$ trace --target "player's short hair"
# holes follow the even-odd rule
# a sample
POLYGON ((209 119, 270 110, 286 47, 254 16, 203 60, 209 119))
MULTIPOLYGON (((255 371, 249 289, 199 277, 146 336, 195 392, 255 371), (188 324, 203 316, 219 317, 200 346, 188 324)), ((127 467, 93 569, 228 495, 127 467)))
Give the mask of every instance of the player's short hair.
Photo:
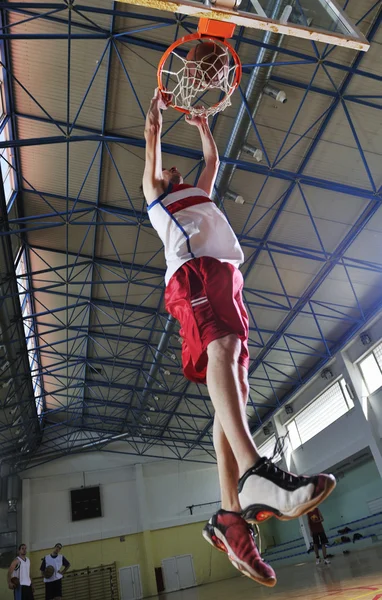
POLYGON ((62 550, 63 545, 60 543, 56 543, 54 547, 55 547, 59 546, 62 550))
POLYGON ((26 544, 25 543, 21 543, 18 548, 18 551, 20 551, 21 547, 26 546, 26 544))

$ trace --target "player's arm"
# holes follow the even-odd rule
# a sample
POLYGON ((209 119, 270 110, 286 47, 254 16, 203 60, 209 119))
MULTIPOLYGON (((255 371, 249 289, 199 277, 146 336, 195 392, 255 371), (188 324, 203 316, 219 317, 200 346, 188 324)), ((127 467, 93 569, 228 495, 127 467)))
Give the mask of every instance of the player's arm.
POLYGON ((63 558, 63 570, 61 570, 61 574, 64 575, 70 567, 70 564, 68 560, 64 557, 63 558))
POLYGON ((162 110, 166 109, 170 98, 157 89, 151 102, 146 117, 145 128, 144 133, 146 142, 145 151, 145 166, 143 178, 143 191, 148 205, 163 193, 162 160, 161 150, 162 114, 162 110))
POLYGON ((322 513, 318 510, 318 511, 320 522, 323 522, 324 520, 322 513))
POLYGON ((198 127, 201 139, 204 158, 205 166, 201 174, 197 185, 210 196, 212 195, 214 185, 220 164, 219 155, 214 139, 209 127, 207 116, 198 116, 192 117, 188 117, 186 117, 186 121, 190 124, 198 127))
POLYGON ((12 583, 11 585, 11 581, 12 575, 16 568, 18 564, 18 558, 14 559, 10 566, 8 570, 7 576, 7 580, 8 586, 10 589, 14 589, 12 583))
POLYGON ((42 578, 44 578, 44 572, 46 568, 46 563, 45 556, 42 560, 41 567, 40 565, 40 570, 42 578))

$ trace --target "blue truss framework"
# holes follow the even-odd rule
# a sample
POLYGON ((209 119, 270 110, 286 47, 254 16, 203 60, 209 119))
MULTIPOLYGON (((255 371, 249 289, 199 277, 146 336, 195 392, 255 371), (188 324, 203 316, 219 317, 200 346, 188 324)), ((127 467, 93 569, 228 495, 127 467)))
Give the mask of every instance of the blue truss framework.
MULTIPOLYGON (((164 268, 158 266, 159 247, 142 263, 138 246, 151 229, 142 199, 138 203, 116 157, 117 147, 139 152, 144 148, 143 127, 147 99, 142 97, 122 53, 150 50, 160 56, 167 46, 150 38, 150 32, 172 28, 168 43, 197 26, 182 17, 133 12, 115 3, 104 8, 67 1, 63 2, 0 2, 2 21, 0 40, 3 49, 7 114, 2 125, 10 124, 9 139, 0 142, 0 149, 12 148, 15 188, 0 235, 27 252, 28 280, 36 352, 32 376, 42 383, 42 443, 18 461, 19 467, 51 460, 65 454, 95 450, 186 460, 214 461, 212 433, 213 411, 205 387, 188 384, 182 376, 177 328, 163 309, 164 268), (66 119, 55 119, 15 72, 12 53, 20 40, 59 40, 67 43, 66 119), (65 184, 59 194, 38 187, 24 176, 22 151, 30 147, 57 147, 64 144, 66 159, 65 184), (128 101, 135 104, 143 125, 137 137, 108 130, 108 116, 113 68, 117 64, 130 89, 128 101), (72 114, 73 68, 72 42, 104 41, 104 45, 77 111, 72 114), (81 112, 90 98, 101 67, 105 69, 102 117, 98 128, 81 124, 81 112), (92 142, 94 151, 76 195, 71 192, 71 147, 92 142), (124 194, 118 205, 106 202, 103 190, 106 163, 113 172, 124 194), (115 242, 116 232, 122 227, 136 240, 128 262, 115 242), (65 230, 65 249, 44 243, 46 232, 65 230), (29 137, 17 134, 24 124, 52 131, 52 135, 29 137), (29 97, 33 110, 22 113, 16 98, 19 89, 29 97), (97 173, 96 191, 91 199, 82 193, 95 169, 97 173), (113 256, 101 254, 100 235, 111 248, 113 256), (107 30, 96 22, 99 16, 111 18, 107 30), (73 251, 70 236, 83 236, 73 251), (27 27, 38 23, 41 33, 27 27), (40 242, 30 236, 38 231, 40 242), (116 283, 123 292, 115 295, 116 283), (38 209, 29 208, 30 198, 38 209), (119 442, 118 452, 110 443, 119 442)), ((250 74, 253 68, 278 67, 270 76, 271 83, 301 90, 302 97, 274 157, 270 158, 263 132, 252 118, 244 87, 237 92, 250 117, 252 132, 263 151, 263 163, 221 155, 221 164, 235 167, 237 172, 263 178, 259 191, 237 233, 244 250, 245 299, 251 322, 250 348, 251 352, 249 414, 253 431, 263 424, 341 349, 382 307, 381 293, 366 302, 359 294, 358 276, 382 277, 382 261, 357 258, 347 252, 381 208, 382 192, 354 117, 362 106, 380 119, 382 94, 353 94, 350 86, 355 79, 381 86, 382 76, 363 68, 364 53, 355 54, 351 65, 333 60, 333 47, 312 45, 313 54, 249 38, 241 27, 234 39, 236 50, 251 48, 255 57, 261 47, 278 54, 274 61, 244 63, 244 72, 250 74), (367 180, 364 187, 311 175, 315 153, 338 109, 342 109, 367 180), (334 248, 328 249, 309 201, 310 189, 358 198, 363 207, 334 248), (278 241, 274 233, 295 194, 304 208, 316 244, 310 247, 278 241), (279 261, 281 257, 310 263, 314 274, 300 294, 290 294, 279 261), (342 303, 329 295, 323 299, 317 294, 334 270, 341 268, 353 299, 342 303), (293 127, 311 100, 322 97, 328 100, 325 110, 301 133, 296 136, 293 127), (265 255, 279 290, 248 284, 265 255), (308 83, 279 74, 295 65, 312 66, 312 75, 308 83), (304 143, 309 143, 296 170, 283 168, 283 160, 304 143), (257 213, 270 184, 276 181, 284 186, 261 213, 257 213), (279 315, 276 327, 261 323, 260 311, 279 315), (309 323, 306 332, 294 327, 299 318, 309 323), (326 87, 316 83, 318 72, 326 75, 326 87), (340 84, 332 73, 343 74, 340 84), (264 222, 262 236, 256 233, 264 222)), ((196 182, 202 167, 200 150, 168 142, 181 121, 181 117, 163 130, 163 153, 189 160, 188 180, 196 182)), ((382 11, 380 0, 371 5, 357 24, 373 19, 367 36, 371 44, 380 30, 382 11)), ((8 439, 0 444, 0 452, 17 452, 8 439)), ((230 212, 220 190, 215 189, 222 209, 230 212)), ((212 129, 218 129, 222 116, 213 118, 212 129)), ((3 303, 16 295, 13 290, 1 298, 3 303)), ((12 432, 14 425, 8 422, 6 429, 12 432)))

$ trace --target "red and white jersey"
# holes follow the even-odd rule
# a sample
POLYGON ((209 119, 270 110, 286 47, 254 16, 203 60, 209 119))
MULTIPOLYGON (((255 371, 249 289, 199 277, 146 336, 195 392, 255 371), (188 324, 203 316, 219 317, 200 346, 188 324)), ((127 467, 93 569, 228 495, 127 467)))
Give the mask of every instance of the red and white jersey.
POLYGON ((164 245, 167 268, 165 278, 166 286, 173 274, 186 262, 192 259, 207 256, 232 264, 236 267, 240 266, 245 258, 236 236, 225 217, 215 204, 203 190, 186 184, 176 185, 170 185, 168 190, 148 206, 148 213, 152 225, 156 230, 164 245))

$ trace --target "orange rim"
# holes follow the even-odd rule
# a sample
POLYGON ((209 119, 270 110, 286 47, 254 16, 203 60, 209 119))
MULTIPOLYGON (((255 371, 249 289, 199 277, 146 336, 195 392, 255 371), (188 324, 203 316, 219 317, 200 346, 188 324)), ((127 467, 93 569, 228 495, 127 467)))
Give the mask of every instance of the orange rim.
MULTIPOLYGON (((162 74, 165 63, 173 51, 175 49, 179 46, 190 41, 196 40, 204 38, 205 39, 215 40, 227 47, 233 58, 236 66, 234 79, 230 93, 226 95, 224 99, 214 104, 213 107, 217 107, 236 90, 240 82, 242 75, 242 65, 239 56, 231 45, 224 39, 215 37, 210 35, 196 32, 196 33, 187 35, 179 39, 172 43, 162 56, 158 65, 157 76, 158 87, 160 91, 167 91, 162 81, 162 74)), ((170 106, 175 109, 185 114, 190 114, 189 110, 175 105, 171 103, 170 106)))

